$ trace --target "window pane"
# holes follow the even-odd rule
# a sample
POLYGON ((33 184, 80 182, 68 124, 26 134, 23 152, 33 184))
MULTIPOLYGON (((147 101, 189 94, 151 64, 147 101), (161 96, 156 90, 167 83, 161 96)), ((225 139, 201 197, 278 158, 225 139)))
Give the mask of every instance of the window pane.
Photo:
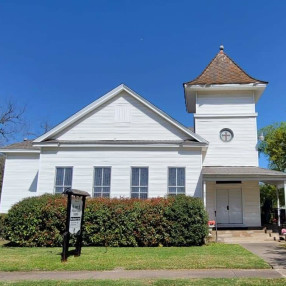
POLYGON ((169 193, 172 194, 176 194, 176 188, 174 187, 169 187, 169 193))
POLYGON ((101 197, 102 196, 101 193, 94 193, 94 197, 101 197))
POLYGON ((177 168, 177 186, 185 186, 185 169, 183 168, 177 168))
POLYGON ((146 195, 148 191, 148 187, 141 187, 140 189, 140 193, 146 193, 146 195))
POLYGON ((185 187, 178 187, 177 190, 177 194, 185 194, 185 187))
POLYGON ((103 193, 110 193, 110 187, 103 187, 102 189, 103 193))
POLYGON ((94 187, 94 192, 97 192, 101 193, 102 191, 102 187, 94 187))
POLYGON ((67 186, 71 186, 72 184, 72 168, 65 168, 65 174, 64 185, 67 186))
POLYGON ((131 198, 139 198, 139 193, 131 193, 131 198))
POLYGON ((111 169, 112 168, 103 168, 103 186, 110 186, 111 169))
POLYGON ((104 193, 103 192, 102 197, 109 198, 110 194, 108 193, 104 193))
POLYGON ((171 186, 176 186, 176 168, 169 168, 169 180, 168 185, 171 186))
POLYGON ((140 198, 143 199, 147 199, 147 193, 140 193, 140 198))
POLYGON ((139 168, 132 168, 132 176, 131 185, 134 186, 139 186, 139 168))
POLYGON ((56 187, 55 189, 55 193, 58 194, 64 193, 63 192, 63 188, 61 187, 56 187))
POLYGON ((139 187, 132 187, 132 193, 139 193, 139 187))
POLYGON ((95 168, 94 171, 94 185, 97 186, 101 186, 102 184, 102 168, 95 168))
POLYGON ((64 169, 62 168, 57 168, 56 171, 56 185, 62 186, 63 185, 64 175, 64 169))
POLYGON ((148 186, 148 168, 140 168, 141 173, 140 176, 140 186, 148 186))

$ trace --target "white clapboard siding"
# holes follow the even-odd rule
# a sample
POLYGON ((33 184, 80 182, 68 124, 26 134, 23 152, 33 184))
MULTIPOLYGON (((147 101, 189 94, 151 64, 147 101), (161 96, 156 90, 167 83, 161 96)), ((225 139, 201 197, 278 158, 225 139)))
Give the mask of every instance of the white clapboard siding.
POLYGON ((37 185, 39 162, 39 154, 9 154, 6 159, 5 165, 5 169, 3 182, 1 199, 0 206, 0 213, 5 213, 9 210, 12 205, 16 203, 20 200, 24 198, 33 196, 37 195, 37 185))
POLYGON ((229 93, 223 94, 198 94, 196 104, 196 114, 237 114, 246 113, 250 114, 255 112, 255 103, 253 95, 250 92, 246 93, 229 93))
POLYGON ((259 185, 258 181, 244 181, 241 185, 237 184, 233 185, 229 184, 218 185, 214 182, 207 182, 206 203, 206 209, 209 215, 209 220, 215 220, 214 212, 216 209, 216 189, 222 189, 241 188, 242 192, 242 197, 243 219, 243 226, 254 227, 261 226, 260 203, 260 194, 259 185))
POLYGON ((198 134, 208 141, 209 145, 203 164, 205 166, 258 166, 258 153, 256 148, 257 140, 257 134, 256 117, 230 117, 228 118, 197 118, 195 122, 196 132, 198 134), (223 142, 220 138, 220 131, 224 128, 228 128, 232 130, 234 134, 234 138, 229 142, 223 142))
POLYGON ((79 149, 68 148, 57 151, 42 151, 38 187, 38 194, 45 193, 54 193, 55 172, 56 166, 69 166, 73 167, 73 176, 72 187, 78 189, 92 193, 93 179, 93 170, 94 166, 109 166, 112 168, 111 173, 111 197, 130 197, 130 189, 131 167, 149 167, 149 197, 165 196, 167 193, 168 171, 168 166, 182 167, 186 167, 186 191, 187 195, 201 196, 201 153, 200 149, 191 149, 185 150, 181 148, 176 149, 148 148, 103 148, 93 149, 79 149))
POLYGON ((63 140, 145 140, 175 140, 189 138, 186 134, 165 120, 134 98, 124 91, 121 92, 121 93, 91 113, 86 116, 76 123, 56 136, 56 139, 63 140))

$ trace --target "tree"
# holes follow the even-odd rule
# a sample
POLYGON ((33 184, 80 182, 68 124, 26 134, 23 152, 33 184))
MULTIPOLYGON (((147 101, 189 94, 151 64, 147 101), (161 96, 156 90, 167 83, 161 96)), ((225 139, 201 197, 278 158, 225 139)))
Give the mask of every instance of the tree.
MULTIPOLYGON (((286 122, 282 122, 280 123, 276 123, 265 127, 259 130, 259 135, 263 134, 264 140, 260 140, 258 144, 258 151, 266 155, 269 161, 269 168, 274 170, 286 172, 286 122)), ((270 222, 270 213, 273 208, 277 208, 277 200, 276 187, 269 185, 262 185, 260 188, 261 203, 262 217, 263 222, 268 223, 270 222)), ((284 191, 278 189, 278 194, 280 202, 280 205, 285 205, 284 191)))
POLYGON ((264 154, 268 157, 270 169, 281 171, 286 171, 286 122, 282 122, 280 123, 276 123, 272 125, 267 126, 259 130, 259 134, 264 134, 264 140, 259 142, 258 147, 259 152, 264 154))
POLYGON ((0 144, 3 145, 3 143, 9 141, 13 136, 19 132, 23 126, 24 125, 23 114, 25 110, 25 108, 21 109, 17 108, 17 107, 14 103, 10 102, 6 104, 0 105, 0 144))

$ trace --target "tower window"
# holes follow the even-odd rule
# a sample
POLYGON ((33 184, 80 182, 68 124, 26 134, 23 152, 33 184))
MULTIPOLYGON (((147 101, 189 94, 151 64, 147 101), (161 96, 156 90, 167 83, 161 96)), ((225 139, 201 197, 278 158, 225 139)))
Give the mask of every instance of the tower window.
POLYGON ((227 128, 225 128, 221 130, 220 133, 220 139, 224 142, 229 142, 233 139, 234 135, 232 130, 227 128))

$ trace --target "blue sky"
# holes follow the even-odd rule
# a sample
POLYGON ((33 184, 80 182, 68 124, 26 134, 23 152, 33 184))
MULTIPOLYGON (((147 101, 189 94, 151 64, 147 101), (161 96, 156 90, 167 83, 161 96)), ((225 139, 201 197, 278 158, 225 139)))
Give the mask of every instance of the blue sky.
MULTIPOLYGON (((0 0, 0 101, 12 99, 20 106, 26 105, 25 118, 29 124, 31 132, 39 134, 41 122, 48 121, 55 125, 118 85, 124 83, 188 127, 193 125, 192 115, 185 112, 182 83, 192 79, 200 73, 219 50, 220 43, 225 46, 225 52, 253 77, 271 82, 257 105, 259 128, 274 122, 285 121, 286 103, 286 36, 286 1, 215 1, 171 1, 167 0, 157 1, 120 1, 74 1, 54 0, 44 1, 0 0)), ((264 159, 262 165, 266 164, 264 159)))

